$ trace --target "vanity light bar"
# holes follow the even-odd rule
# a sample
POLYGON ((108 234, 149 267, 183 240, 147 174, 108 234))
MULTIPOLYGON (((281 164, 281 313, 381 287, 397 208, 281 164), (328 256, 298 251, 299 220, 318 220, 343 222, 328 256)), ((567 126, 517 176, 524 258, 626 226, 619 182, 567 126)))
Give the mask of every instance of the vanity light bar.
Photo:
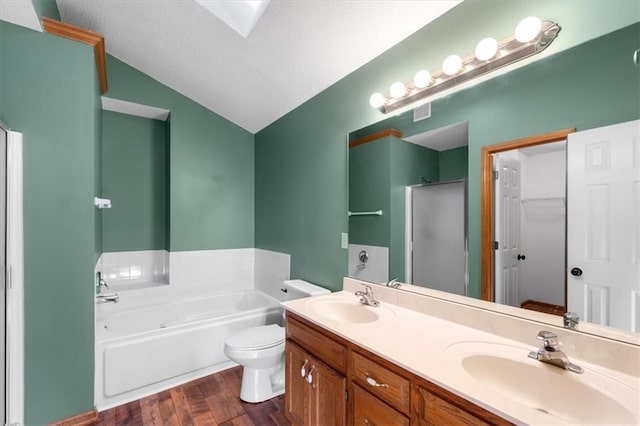
POLYGON ((493 39, 483 39, 480 43, 485 49, 481 50, 479 45, 474 54, 470 54, 462 59, 454 55, 448 57, 443 64, 443 68, 430 74, 426 71, 419 71, 415 78, 421 88, 414 82, 405 85, 404 94, 400 90, 401 83, 392 84, 393 92, 389 97, 378 93, 373 94, 370 99, 370 104, 375 108, 386 114, 435 94, 451 88, 470 80, 542 52, 555 40, 561 29, 559 25, 550 21, 542 21, 532 16, 521 21, 516 30, 516 34, 497 42, 497 47, 492 45, 493 39), (523 24, 534 23, 534 30, 524 34, 524 42, 521 29, 523 24), (485 58, 487 45, 493 55, 488 59, 479 59, 478 56, 485 58), (429 81, 423 81, 426 75, 429 81))

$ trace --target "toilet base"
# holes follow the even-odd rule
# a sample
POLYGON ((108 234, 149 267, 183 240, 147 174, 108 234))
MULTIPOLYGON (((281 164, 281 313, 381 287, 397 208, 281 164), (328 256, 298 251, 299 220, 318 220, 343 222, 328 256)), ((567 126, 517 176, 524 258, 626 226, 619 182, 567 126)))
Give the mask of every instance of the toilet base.
POLYGON ((240 399, 246 402, 253 403, 259 403, 283 394, 285 389, 284 382, 284 365, 279 365, 275 367, 266 369, 256 369, 247 367, 243 367, 242 381, 241 388, 240 399))

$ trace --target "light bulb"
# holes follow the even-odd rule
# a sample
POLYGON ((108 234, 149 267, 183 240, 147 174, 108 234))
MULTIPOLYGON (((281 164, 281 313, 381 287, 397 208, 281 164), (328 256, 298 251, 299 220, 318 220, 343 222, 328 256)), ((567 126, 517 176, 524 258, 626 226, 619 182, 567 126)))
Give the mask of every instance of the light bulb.
POLYGON ((442 65, 442 69, 445 74, 452 76, 456 74, 461 70, 462 66, 462 59, 457 55, 449 55, 444 61, 442 65))
POLYGON ((478 60, 485 61, 490 59, 494 57, 497 53, 498 49, 498 43, 494 38, 488 37, 481 40, 477 45, 475 51, 475 55, 478 60))
POLYGON ((385 101, 385 100, 384 96, 380 93, 375 93, 373 94, 372 94, 369 101, 371 106, 374 108, 379 108, 384 105, 385 101))
POLYGON ((419 70, 415 75, 413 80, 414 84, 417 88, 423 88, 429 86, 431 83, 432 78, 430 72, 426 70, 419 70))
POLYGON ((395 82, 390 86, 390 90, 389 92, 391 97, 395 99, 400 98, 405 95, 406 91, 406 88, 404 84, 400 82, 395 82))
POLYGON ((522 43, 530 42, 538 36, 542 27, 542 23, 540 19, 536 17, 531 16, 523 19, 517 26, 515 30, 515 36, 516 40, 522 43))

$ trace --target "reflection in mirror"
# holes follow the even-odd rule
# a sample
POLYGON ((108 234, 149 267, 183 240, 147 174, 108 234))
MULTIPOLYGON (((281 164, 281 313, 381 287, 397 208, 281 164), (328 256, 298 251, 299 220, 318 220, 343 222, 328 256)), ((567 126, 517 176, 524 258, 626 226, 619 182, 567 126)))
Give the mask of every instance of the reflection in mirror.
MULTIPOLYGON (((637 23, 432 102, 430 118, 413 122, 413 111, 407 111, 351 133, 349 155, 349 210, 354 211, 383 210, 383 217, 350 217, 349 228, 351 246, 349 252, 349 276, 383 284, 396 275, 404 284, 412 278, 402 266, 406 264, 402 218, 393 212, 405 210, 404 187, 467 178, 468 192, 469 278, 468 295, 494 301, 493 286, 489 297, 482 293, 483 272, 480 217, 482 203, 480 150, 490 145, 564 128, 576 128, 576 133, 638 119, 640 115, 638 69, 631 59, 636 49, 640 25, 637 23), (459 161, 448 162, 446 150, 431 155, 428 169, 416 170, 417 154, 410 157, 410 162, 400 165, 391 154, 391 144, 372 142, 353 146, 358 140, 386 129, 397 129, 403 136, 390 136, 398 146, 412 136, 446 127, 468 120, 469 154, 466 147, 450 150, 459 161), (358 269, 358 252, 367 250, 368 260, 365 268, 358 269), (392 179, 403 173, 410 174, 411 179, 393 186, 392 179), (374 191, 379 197, 374 205, 362 204, 374 191), (593 82, 604 74, 614 76, 594 87, 593 82), (359 158, 358 148, 370 149, 370 155, 359 158), (380 152, 373 155, 373 147, 378 147, 380 152), (591 107, 598 103, 597 112, 591 107)), ((610 238, 612 254, 618 237, 623 236, 629 244, 640 241, 640 191, 628 192, 627 206, 622 212, 602 194, 591 192, 592 196, 601 196, 601 201, 592 203, 589 217, 583 205, 571 213, 571 195, 563 195, 562 171, 550 169, 563 154, 554 154, 523 152, 538 164, 530 166, 537 182, 544 180, 552 181, 548 190, 529 189, 520 199, 520 218, 530 222, 531 228, 520 232, 527 242, 527 251, 515 252, 525 276, 517 295, 510 301, 501 286, 498 302, 520 306, 528 299, 535 308, 547 304, 557 308, 556 313, 574 309, 582 318, 577 331, 614 336, 635 343, 640 329, 640 263, 631 256, 640 252, 638 246, 629 246, 627 268, 637 275, 624 290, 623 304, 600 309, 605 301, 618 297, 618 290, 603 284, 618 279, 614 272, 591 283, 584 273, 580 278, 567 273, 572 269, 584 269, 586 262, 572 260, 564 254, 564 234, 568 233, 571 245, 573 223, 602 224, 604 220, 617 221, 626 225, 626 231, 597 232, 581 233, 573 239, 581 243, 578 253, 586 253, 585 241, 592 241, 593 257, 606 255, 604 242, 610 238), (587 321, 627 330, 611 330, 585 323, 587 321), (625 324, 612 320, 624 311, 625 324), (553 225, 544 226, 550 219, 553 215, 553 225), (534 265, 540 258, 542 266, 534 265)), ((562 324, 562 318, 517 308, 499 307, 500 312, 531 318, 557 326, 562 324)), ((625 156, 640 164, 638 135, 623 142, 636 150, 625 156)), ((616 167, 603 150, 591 150, 592 154, 603 163, 616 167)), ((636 189, 640 174, 637 169, 629 170, 636 189)), ((420 287, 403 284, 400 290, 421 292, 420 287)), ((469 305, 485 306, 470 299, 469 305)), ((493 251, 493 234, 489 240, 493 251)))
POLYGON ((349 277, 383 283, 395 278, 402 282, 408 282, 465 295, 466 258, 465 253, 465 181, 467 166, 467 151, 468 127, 466 122, 426 132, 422 131, 419 120, 404 124, 402 115, 386 121, 350 134, 349 165, 349 241, 349 277), (439 264, 439 277, 429 270, 439 264), (379 131, 380 124, 396 129, 379 131), (422 256, 413 262, 416 251, 422 256), (367 256, 366 262, 361 261, 363 251, 367 256))
POLYGON ((566 193, 566 140, 522 148, 507 150, 493 155, 494 185, 494 240, 498 246, 494 256, 495 267, 494 282, 495 302, 560 315, 566 313, 565 249, 566 193))

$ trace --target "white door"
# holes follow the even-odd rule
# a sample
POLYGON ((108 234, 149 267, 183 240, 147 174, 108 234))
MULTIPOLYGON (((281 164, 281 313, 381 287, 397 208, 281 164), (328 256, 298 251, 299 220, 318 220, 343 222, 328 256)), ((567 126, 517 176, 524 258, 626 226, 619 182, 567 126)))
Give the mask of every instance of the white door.
POLYGON ((498 172, 498 178, 495 182, 495 216, 494 220, 495 238, 498 247, 495 253, 495 302, 519 307, 518 289, 520 278, 520 270, 519 266, 521 255, 520 233, 521 185, 521 177, 520 162, 514 159, 503 158, 498 155, 494 155, 494 170, 498 172))
POLYGON ((4 129, 0 128, 0 295, 0 385, 0 424, 4 425, 6 418, 6 396, 5 392, 7 384, 6 381, 6 318, 6 285, 5 281, 6 249, 6 161, 7 133, 4 129))
POLYGON ((444 183, 433 184, 412 188, 412 282, 417 285, 460 295, 466 295, 467 280, 466 234, 465 196, 465 181, 456 181, 444 183))
POLYGON ((579 314, 586 321, 640 332, 640 120, 634 121, 571 134, 567 145, 568 155, 567 229, 568 309, 579 314))

